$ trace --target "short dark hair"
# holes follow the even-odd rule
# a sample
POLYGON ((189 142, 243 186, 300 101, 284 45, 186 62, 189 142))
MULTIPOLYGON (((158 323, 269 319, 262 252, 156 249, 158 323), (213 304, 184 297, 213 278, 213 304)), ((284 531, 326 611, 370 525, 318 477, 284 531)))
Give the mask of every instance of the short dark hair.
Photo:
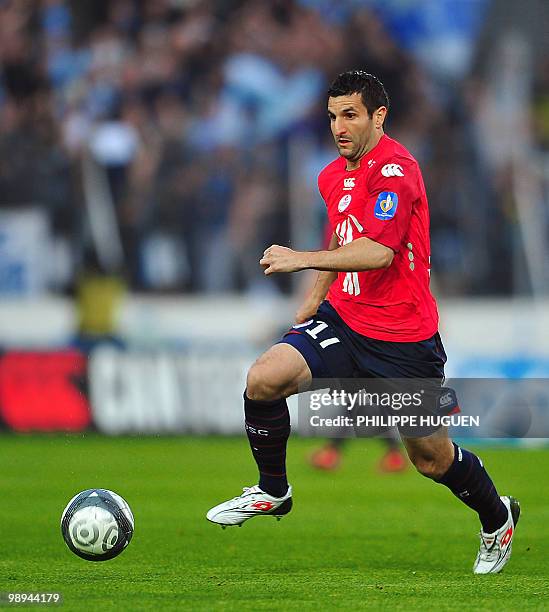
POLYGON ((360 93, 363 105, 365 106, 370 117, 372 117, 374 111, 383 106, 389 109, 389 99, 385 89, 382 83, 376 76, 361 70, 353 70, 340 73, 328 88, 328 97, 335 97, 360 93))

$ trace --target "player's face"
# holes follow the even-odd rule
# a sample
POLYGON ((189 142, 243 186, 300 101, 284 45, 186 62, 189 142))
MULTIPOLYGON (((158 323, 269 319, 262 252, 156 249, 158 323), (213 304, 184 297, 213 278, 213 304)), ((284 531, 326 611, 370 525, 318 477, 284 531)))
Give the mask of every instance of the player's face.
POLYGON ((363 105, 360 92, 350 95, 330 97, 328 101, 328 113, 330 120, 332 133, 340 155, 344 157, 350 162, 356 162, 375 145, 382 133, 382 127, 385 110, 383 106, 370 117, 365 106, 363 105), (380 123, 379 111, 382 110, 383 116, 380 123))

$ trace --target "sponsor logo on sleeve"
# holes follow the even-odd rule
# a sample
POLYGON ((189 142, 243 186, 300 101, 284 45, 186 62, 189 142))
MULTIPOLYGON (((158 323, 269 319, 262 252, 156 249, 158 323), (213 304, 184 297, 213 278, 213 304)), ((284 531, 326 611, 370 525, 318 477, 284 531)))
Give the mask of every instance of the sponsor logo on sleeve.
POLYGON ((387 164, 383 166, 381 170, 381 174, 386 177, 395 177, 393 176, 403 177, 404 175, 403 170, 401 166, 397 164, 391 163, 392 164, 387 164))
POLYGON ((353 197, 349 194, 345 194, 340 200, 338 204, 338 210, 339 212, 343 212, 349 205, 353 197))
POLYGON ((393 192, 389 192, 385 191, 380 193, 377 199, 374 209, 374 216, 379 219, 384 220, 389 220, 393 218, 396 212, 398 204, 398 195, 393 192))

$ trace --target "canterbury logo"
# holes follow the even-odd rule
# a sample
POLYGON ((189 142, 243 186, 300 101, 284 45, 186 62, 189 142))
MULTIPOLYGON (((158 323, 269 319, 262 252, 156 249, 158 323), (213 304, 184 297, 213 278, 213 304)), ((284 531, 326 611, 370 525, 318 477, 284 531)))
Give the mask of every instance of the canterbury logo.
POLYGON ((445 393, 447 394, 442 395, 440 399, 440 404, 441 406, 445 406, 449 405, 452 401, 452 395, 449 393, 445 393))
POLYGON ((397 164, 387 164, 382 167, 381 172, 383 176, 387 177, 391 177, 396 176, 403 177, 404 175, 403 171, 401 166, 397 164))
POLYGON ((355 186, 355 180, 357 180, 353 177, 349 178, 344 178, 344 183, 343 190, 352 190, 355 186))
POLYGON ((274 506, 275 505, 271 502, 267 501, 258 501, 250 506, 254 508, 261 511, 267 511, 271 510, 274 506))
POLYGON ((258 429, 254 427, 249 425, 246 422, 245 426, 246 430, 247 430, 252 434, 264 436, 268 436, 269 434, 268 430, 262 429, 258 429))
POLYGON ((501 539, 500 542, 501 546, 506 546, 510 541, 512 537, 513 533, 513 529, 514 528, 510 527, 509 528, 501 539))

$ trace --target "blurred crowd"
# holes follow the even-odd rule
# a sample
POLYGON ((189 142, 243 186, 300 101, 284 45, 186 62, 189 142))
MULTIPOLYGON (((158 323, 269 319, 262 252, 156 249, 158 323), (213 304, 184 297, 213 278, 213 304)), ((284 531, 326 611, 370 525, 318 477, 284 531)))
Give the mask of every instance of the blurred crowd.
MULTIPOLYGON (((290 244, 292 235, 308 234, 312 246, 321 244, 323 212, 315 187, 315 174, 335 156, 325 109, 327 84, 340 70, 363 68, 381 77, 392 100, 387 132, 404 143, 421 162, 431 203, 433 267, 438 290, 444 294, 507 293, 513 290, 503 266, 512 259, 513 213, 504 183, 493 182, 476 146, 471 118, 475 82, 449 62, 447 70, 436 70, 410 49, 410 37, 391 24, 375 2, 284 0, 0 0, 0 209, 15 210, 34 205, 46 212, 53 235, 68 247, 65 275, 56 286, 67 291, 81 271, 95 266, 107 274, 122 274, 132 290, 203 292, 240 290, 252 293, 289 290, 283 279, 266 281, 256 261, 268 243, 290 244), (316 225, 292 228, 295 193, 306 199, 316 225), (105 238, 120 242, 122 258, 108 260, 101 256, 106 249, 105 238), (112 211, 116 231, 102 232, 109 218, 105 211, 112 211), (85 182, 92 163, 96 182, 85 182), (101 176, 109 189, 98 189, 101 176), (306 190, 295 182, 308 181, 306 190)), ((535 99, 540 147, 548 149, 548 63, 539 67, 535 99)), ((471 29, 472 39, 481 23, 485 2, 479 0, 471 29)))

